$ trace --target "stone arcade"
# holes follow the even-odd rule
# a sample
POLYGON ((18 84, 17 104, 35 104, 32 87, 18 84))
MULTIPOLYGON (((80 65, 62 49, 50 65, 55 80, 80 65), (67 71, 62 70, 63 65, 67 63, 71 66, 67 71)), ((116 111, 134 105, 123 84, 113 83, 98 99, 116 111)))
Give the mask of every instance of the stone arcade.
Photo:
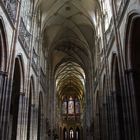
POLYGON ((0 0, 0 140, 140 140, 140 0, 0 0))

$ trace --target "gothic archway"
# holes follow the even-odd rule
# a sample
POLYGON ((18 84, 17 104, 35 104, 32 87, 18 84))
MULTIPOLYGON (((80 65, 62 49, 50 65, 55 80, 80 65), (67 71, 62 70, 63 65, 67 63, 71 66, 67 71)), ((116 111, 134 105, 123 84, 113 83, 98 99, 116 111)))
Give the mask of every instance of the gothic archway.
POLYGON ((70 128, 69 131, 69 140, 75 140, 75 133, 73 128, 70 128))
POLYGON ((22 122, 21 121, 21 114, 23 113, 19 113, 19 109, 21 109, 22 105, 23 88, 24 86, 24 76, 23 65, 21 59, 20 55, 19 57, 18 55, 15 60, 15 64, 14 71, 13 80, 12 91, 11 98, 10 115, 10 132, 11 140, 14 140, 18 139, 18 121, 22 122))
POLYGON ((81 135, 79 127, 77 127, 76 130, 75 134, 75 138, 76 140, 80 140, 81 139, 80 136, 81 135))
POLYGON ((68 140, 68 133, 66 128, 64 128, 63 131, 63 140, 68 140))
POLYGON ((139 37, 140 33, 140 14, 134 13, 129 16, 129 18, 128 23, 126 31, 126 42, 125 55, 127 71, 127 75, 129 87, 130 94, 132 97, 135 97, 133 101, 133 98, 131 100, 133 106, 134 104, 133 110, 135 115, 135 107, 136 109, 136 114, 138 121, 138 128, 140 131, 140 85, 139 87, 140 79, 140 45, 140 41, 139 37))
POLYGON ((7 37, 6 32, 4 26, 3 20, 2 20, 0 16, 0 117, 2 117, 2 111, 3 113, 2 109, 2 105, 5 97, 4 91, 5 93, 6 82, 7 76, 6 72, 7 64, 7 42, 6 35, 7 37))
POLYGON ((118 62, 116 54, 114 54, 113 57, 112 63, 112 67, 111 72, 112 72, 111 76, 113 88, 113 93, 114 95, 112 96, 116 96, 113 98, 115 99, 114 102, 114 106, 116 106, 116 110, 114 107, 115 111, 114 109, 116 115, 117 115, 116 117, 117 119, 115 123, 116 123, 115 127, 116 126, 115 130, 116 128, 116 133, 118 128, 119 134, 118 136, 120 140, 124 140, 125 139, 124 136, 124 125, 123 110, 123 102, 121 90, 121 85, 120 81, 119 68, 118 62))
POLYGON ((6 35, 7 37, 5 30, 3 22, 1 19, 1 16, 0 19, 0 71, 6 72, 4 71, 6 71, 7 61, 7 46, 6 35))

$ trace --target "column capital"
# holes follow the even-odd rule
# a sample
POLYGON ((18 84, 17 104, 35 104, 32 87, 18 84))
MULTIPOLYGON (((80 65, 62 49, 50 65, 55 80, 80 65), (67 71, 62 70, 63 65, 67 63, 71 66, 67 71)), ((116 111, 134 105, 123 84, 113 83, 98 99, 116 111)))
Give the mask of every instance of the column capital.
POLYGON ((25 96, 25 92, 20 91, 20 95, 25 96))

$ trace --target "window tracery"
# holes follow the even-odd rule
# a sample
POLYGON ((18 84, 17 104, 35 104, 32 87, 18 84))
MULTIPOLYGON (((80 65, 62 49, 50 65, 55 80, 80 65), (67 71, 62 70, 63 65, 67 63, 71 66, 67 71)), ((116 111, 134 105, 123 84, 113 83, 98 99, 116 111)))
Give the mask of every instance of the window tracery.
POLYGON ((69 135, 71 140, 72 139, 74 138, 74 132, 71 128, 70 133, 69 135))
POLYGON ((75 113, 78 114, 80 113, 80 102, 77 98, 75 101, 75 113))
POLYGON ((68 114, 74 114, 74 102, 72 97, 70 97, 68 103, 68 114))
POLYGON ((31 29, 31 23, 33 15, 33 2, 30 0, 23 0, 21 6, 21 15, 23 19, 24 25, 25 23, 26 28, 28 31, 29 33, 31 29))
POLYGON ((10 17, 13 23, 16 21, 16 16, 18 1, 16 0, 2 0, 8 13, 8 14, 10 17))
POLYGON ((62 115, 65 116, 64 119, 69 120, 77 120, 75 119, 79 118, 81 112, 80 108, 81 108, 80 104, 80 100, 76 97, 69 96, 71 97, 65 97, 62 102, 62 115))
POLYGON ((62 112, 63 114, 67 114, 67 100, 65 99, 62 106, 64 106, 62 108, 62 112))

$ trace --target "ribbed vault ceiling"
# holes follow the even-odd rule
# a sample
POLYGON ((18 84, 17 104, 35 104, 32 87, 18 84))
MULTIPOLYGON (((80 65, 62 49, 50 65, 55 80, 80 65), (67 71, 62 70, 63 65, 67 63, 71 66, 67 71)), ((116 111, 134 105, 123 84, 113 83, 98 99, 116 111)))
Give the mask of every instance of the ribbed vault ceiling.
POLYGON ((43 17, 42 22, 43 20, 43 27, 42 25, 43 30, 46 35, 45 38, 47 46, 47 47, 51 47, 53 45, 52 44, 56 43, 61 40, 64 39, 70 40, 74 38, 75 39, 77 39, 83 42, 88 47, 93 47, 94 34, 94 30, 95 12, 97 8, 98 10, 98 4, 97 0, 41 0, 43 1, 40 0, 40 2, 42 9, 43 17))
POLYGON ((68 61, 60 65, 56 72, 56 78, 55 76, 56 81, 56 85, 57 89, 59 95, 61 96, 67 92, 64 91, 68 91, 66 90, 71 89, 75 91, 78 95, 78 96, 82 96, 83 95, 85 79, 85 75, 83 70, 80 65, 77 64, 77 63, 70 61, 68 61))
POLYGON ((88 69, 88 65, 94 52, 95 40, 95 28, 94 24, 95 18, 95 12, 99 7, 97 0, 40 0, 40 4, 42 9, 43 18, 42 19, 43 24, 42 28, 43 36, 43 47, 50 53, 49 59, 53 70, 57 68, 55 75, 57 90, 61 94, 65 93, 68 88, 74 89, 78 94, 82 94, 84 90, 85 75, 83 70, 81 66, 88 69), (65 63, 60 63, 66 59, 68 60, 63 62, 65 63))

